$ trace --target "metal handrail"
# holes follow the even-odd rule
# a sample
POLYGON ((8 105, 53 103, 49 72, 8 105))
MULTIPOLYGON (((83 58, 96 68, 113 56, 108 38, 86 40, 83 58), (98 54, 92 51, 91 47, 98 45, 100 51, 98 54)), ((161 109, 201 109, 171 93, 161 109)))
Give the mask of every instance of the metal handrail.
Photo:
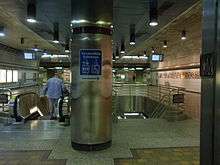
POLYGON ((116 96, 143 96, 148 98, 152 100, 150 103, 153 110, 153 111, 149 116, 154 118, 161 117, 163 116, 168 109, 172 110, 172 103, 173 95, 176 94, 184 94, 185 88, 172 86, 162 85, 150 85, 144 84, 128 83, 124 84, 120 83, 117 83, 113 84, 113 95, 116 96))
POLYGON ((159 118, 163 116, 163 115, 166 111, 170 105, 166 106, 164 106, 167 101, 169 102, 168 104, 170 104, 170 100, 170 96, 169 95, 165 95, 161 100, 158 105, 152 113, 150 117, 151 118, 159 118))

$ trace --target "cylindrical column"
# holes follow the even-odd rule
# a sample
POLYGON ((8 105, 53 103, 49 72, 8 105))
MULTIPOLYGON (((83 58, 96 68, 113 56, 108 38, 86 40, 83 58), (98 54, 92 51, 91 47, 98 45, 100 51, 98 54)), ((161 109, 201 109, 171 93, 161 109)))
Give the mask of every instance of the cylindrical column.
POLYGON ((80 1, 73 0, 73 12, 72 47, 71 72, 72 70, 71 100, 71 141, 73 149, 91 151, 104 149, 111 146, 112 120, 112 31, 110 27, 112 19, 112 6, 105 6, 113 3, 111 0, 103 1, 106 3, 104 6, 111 9, 103 10, 100 4, 104 4, 102 0, 94 0, 96 1, 84 0, 80 1), (108 16, 104 18, 106 11, 108 16), (87 9, 85 13, 85 9, 87 9))

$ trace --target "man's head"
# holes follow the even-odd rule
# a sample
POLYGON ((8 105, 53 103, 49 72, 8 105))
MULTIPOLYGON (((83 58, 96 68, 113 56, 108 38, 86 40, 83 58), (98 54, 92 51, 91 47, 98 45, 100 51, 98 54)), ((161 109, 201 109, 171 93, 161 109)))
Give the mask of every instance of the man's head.
POLYGON ((56 72, 53 74, 55 75, 53 76, 58 78, 59 77, 59 73, 57 72, 56 72))

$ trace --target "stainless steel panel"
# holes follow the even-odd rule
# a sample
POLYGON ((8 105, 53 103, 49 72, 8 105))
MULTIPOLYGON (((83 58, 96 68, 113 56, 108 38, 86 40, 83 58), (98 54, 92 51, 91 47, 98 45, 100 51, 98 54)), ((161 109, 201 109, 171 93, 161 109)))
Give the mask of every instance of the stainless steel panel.
POLYGON ((220 163, 220 100, 219 102, 220 96, 220 46, 219 48, 220 42, 220 5, 220 0, 217 0, 215 6, 216 4, 216 26, 217 24, 216 33, 217 33, 215 37, 216 39, 215 45, 216 51, 216 71, 215 88, 215 107, 214 118, 215 116, 214 123, 214 163, 215 165, 219 165, 220 163))
POLYGON ((113 0, 79 0, 81 1, 76 0, 72 0, 72 5, 71 3, 72 9, 72 19, 78 20, 83 19, 91 22, 104 21, 108 22, 112 22, 113 18, 112 14, 113 6, 113 0))
MULTIPOLYGON (((214 142, 215 132, 215 127, 214 116, 216 115, 215 110, 215 102, 219 105, 219 101, 216 102, 215 99, 220 98, 215 96, 219 95, 214 91, 219 88, 219 85, 215 84, 215 79, 213 78, 203 77, 202 80, 202 84, 201 107, 201 137, 200 160, 200 164, 203 165, 209 165, 218 164, 214 157, 216 150, 220 150, 220 146, 215 144, 214 142), (214 146, 217 146, 215 147, 215 152, 214 150, 214 146)), ((203 5, 204 9, 203 14, 203 44, 202 53, 203 55, 208 54, 216 55, 216 11, 217 7, 216 3, 220 0, 203 0, 203 5)), ((219 116, 217 120, 220 120, 219 116)))
POLYGON ((72 69, 71 105, 72 109, 71 116, 71 138, 72 142, 82 144, 88 144, 90 145, 104 143, 111 141, 112 123, 111 115, 112 113, 112 45, 111 43, 112 37, 107 35, 95 34, 79 34, 77 35, 73 35, 72 52, 72 64, 71 71, 72 69), (102 75, 100 80, 92 81, 81 81, 79 75, 79 53, 80 49, 101 49, 102 53, 102 75))

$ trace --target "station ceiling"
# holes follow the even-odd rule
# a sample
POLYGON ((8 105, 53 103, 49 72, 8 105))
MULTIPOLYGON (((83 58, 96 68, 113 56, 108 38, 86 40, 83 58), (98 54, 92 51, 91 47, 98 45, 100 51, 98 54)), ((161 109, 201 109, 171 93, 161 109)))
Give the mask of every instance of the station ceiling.
MULTIPOLYGON (((6 29, 8 25, 10 35, 5 39, 0 38, 0 42, 15 48, 22 49, 30 49, 36 45, 42 49, 46 49, 52 52, 58 52, 60 53, 64 51, 63 47, 66 37, 70 35, 71 7, 71 0, 37 0, 37 19, 40 21, 35 25, 28 24, 25 20, 26 16, 26 12, 27 0, 0 0, 0 24, 6 24, 6 29), (53 34, 53 22, 59 22, 60 28, 61 44, 55 44, 52 42, 53 34), (19 37, 27 38, 27 44, 21 45, 19 37)), ((127 55, 136 55, 149 48, 142 44, 145 42, 155 34, 192 6, 201 1, 202 0, 158 0, 159 27, 151 27, 148 25, 149 15, 149 0, 113 0, 113 23, 114 27, 113 40, 113 44, 114 52, 117 45, 120 47, 120 43, 121 39, 125 39, 127 55), (135 46, 129 46, 129 28, 130 24, 135 24, 136 28, 136 40, 137 42, 135 46)), ((177 31, 183 28, 187 28, 188 24, 183 24, 183 27, 177 27, 177 31)))

